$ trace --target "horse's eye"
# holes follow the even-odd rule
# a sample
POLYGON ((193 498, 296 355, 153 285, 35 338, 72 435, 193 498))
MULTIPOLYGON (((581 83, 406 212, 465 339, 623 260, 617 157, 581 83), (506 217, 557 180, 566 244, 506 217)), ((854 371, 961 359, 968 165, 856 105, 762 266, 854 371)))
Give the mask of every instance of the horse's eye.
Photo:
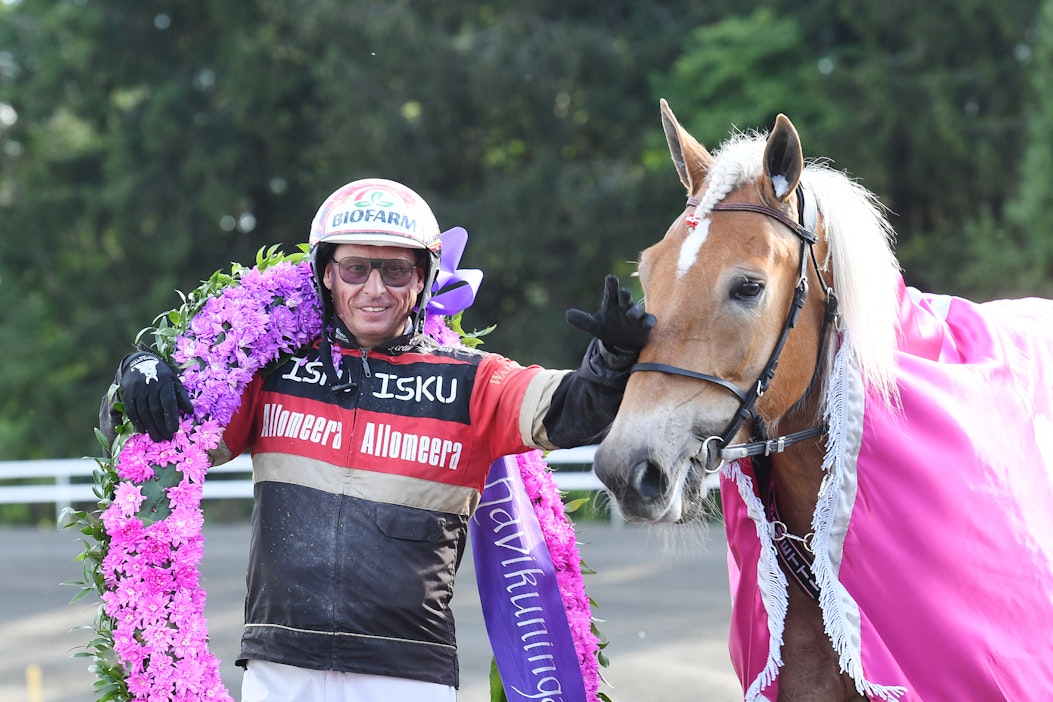
POLYGON ((755 298, 763 291, 764 285, 759 281, 742 278, 732 291, 732 298, 747 300, 755 298))

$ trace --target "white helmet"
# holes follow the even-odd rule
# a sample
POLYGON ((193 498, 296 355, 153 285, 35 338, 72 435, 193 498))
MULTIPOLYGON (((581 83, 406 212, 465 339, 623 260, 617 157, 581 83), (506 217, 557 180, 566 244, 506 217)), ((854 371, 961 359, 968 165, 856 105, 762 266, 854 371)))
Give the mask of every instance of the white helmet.
POLYGON ((417 302, 417 320, 423 322, 423 311, 431 294, 441 255, 441 242, 439 226, 429 206, 417 193, 402 184, 387 179, 371 178, 351 182, 336 190, 322 203, 313 220, 309 240, 309 257, 315 284, 327 314, 331 303, 328 292, 322 281, 324 270, 336 245, 345 243, 384 246, 396 246, 426 251, 427 269, 425 273, 424 288, 417 302))

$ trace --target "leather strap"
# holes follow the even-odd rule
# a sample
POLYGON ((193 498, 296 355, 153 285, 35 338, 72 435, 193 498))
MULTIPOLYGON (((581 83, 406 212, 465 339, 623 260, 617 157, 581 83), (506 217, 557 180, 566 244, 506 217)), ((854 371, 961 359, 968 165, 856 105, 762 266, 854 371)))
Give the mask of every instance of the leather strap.
POLYGON ((741 401, 745 402, 747 397, 746 392, 727 380, 711 375, 661 363, 645 363, 635 363, 630 369, 630 372, 646 371, 659 372, 702 380, 722 386, 736 395, 741 401))
POLYGON ((814 562, 814 556, 810 551, 810 534, 805 537, 797 537, 788 531, 785 523, 781 521, 776 502, 774 484, 769 489, 768 517, 771 522, 772 537, 778 557, 785 570, 804 593, 814 600, 819 600, 821 590, 810 565, 814 562), (799 545, 804 543, 807 547, 799 545))

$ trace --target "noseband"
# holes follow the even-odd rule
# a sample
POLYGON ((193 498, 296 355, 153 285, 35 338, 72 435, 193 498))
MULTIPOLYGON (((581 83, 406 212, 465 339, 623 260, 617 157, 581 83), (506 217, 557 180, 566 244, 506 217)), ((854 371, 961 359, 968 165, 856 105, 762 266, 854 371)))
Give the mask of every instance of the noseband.
MULTIPOLYGON (((745 421, 753 421, 755 435, 765 436, 763 420, 756 411, 755 404, 767 390, 774 377, 777 365, 791 329, 795 326, 808 294, 807 264, 810 259, 825 297, 826 309, 817 362, 809 388, 813 386, 819 374, 822 357, 830 325, 838 317, 836 293, 823 279, 813 246, 816 242, 817 208, 813 199, 807 198, 804 188, 799 183, 796 190, 799 220, 795 221, 784 213, 767 205, 748 203, 718 203, 712 207, 713 211, 741 211, 761 214, 776 220, 791 230, 800 240, 801 244, 798 280, 790 306, 780 334, 767 363, 756 382, 746 392, 726 379, 662 363, 635 363, 630 372, 650 371, 689 377, 718 385, 732 392, 740 401, 738 409, 723 433, 703 439, 703 450, 713 441, 720 442, 722 462, 737 460, 748 456, 765 455, 781 452, 788 446, 803 440, 817 437, 825 433, 825 426, 821 425, 773 439, 752 441, 735 445, 729 444, 745 421)), ((699 222, 693 212, 688 218, 688 227, 695 227, 699 222)), ((693 198, 688 200, 688 207, 697 206, 698 201, 693 198)))

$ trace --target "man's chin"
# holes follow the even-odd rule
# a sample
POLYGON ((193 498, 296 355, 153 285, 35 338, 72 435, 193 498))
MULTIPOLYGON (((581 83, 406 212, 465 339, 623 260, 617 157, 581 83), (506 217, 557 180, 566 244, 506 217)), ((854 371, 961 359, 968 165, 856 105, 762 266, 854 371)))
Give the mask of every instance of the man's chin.
POLYGON ((352 323, 348 326, 358 345, 367 348, 371 348, 403 333, 403 327, 401 323, 394 325, 390 319, 381 320, 365 319, 356 316, 352 319, 352 323))

